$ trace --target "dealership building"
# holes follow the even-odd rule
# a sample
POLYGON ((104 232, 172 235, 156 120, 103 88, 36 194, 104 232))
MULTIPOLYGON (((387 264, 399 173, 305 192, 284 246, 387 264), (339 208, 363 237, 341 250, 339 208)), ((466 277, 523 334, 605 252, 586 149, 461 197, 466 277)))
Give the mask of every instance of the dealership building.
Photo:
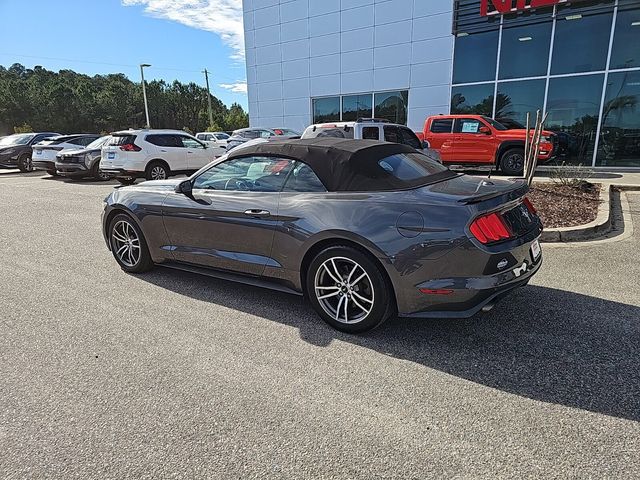
POLYGON ((427 116, 438 114, 481 114, 501 120, 524 123, 527 112, 548 112, 546 127, 558 133, 560 162, 606 167, 640 167, 640 0, 243 0, 250 124, 254 126, 302 129, 311 123, 347 120, 373 116, 404 124, 420 132, 427 116))

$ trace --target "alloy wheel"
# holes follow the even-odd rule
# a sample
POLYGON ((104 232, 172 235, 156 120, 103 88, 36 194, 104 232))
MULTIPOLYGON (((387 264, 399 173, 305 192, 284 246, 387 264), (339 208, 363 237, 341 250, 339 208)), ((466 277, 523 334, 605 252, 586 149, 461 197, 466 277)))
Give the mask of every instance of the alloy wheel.
POLYGON ((151 169, 150 174, 152 180, 162 180, 167 178, 167 174, 165 168, 159 165, 156 165, 151 169))
POLYGON ((353 260, 345 257, 332 257, 323 262, 316 272, 314 284, 314 292, 319 303, 325 312, 338 322, 348 324, 353 324, 363 321, 372 311, 374 304, 374 291, 373 284, 366 270, 359 264, 353 260))
POLYGON ((127 267, 134 267, 140 260, 141 252, 140 239, 135 229, 128 221, 120 220, 113 227, 111 235, 112 249, 119 260, 127 267))

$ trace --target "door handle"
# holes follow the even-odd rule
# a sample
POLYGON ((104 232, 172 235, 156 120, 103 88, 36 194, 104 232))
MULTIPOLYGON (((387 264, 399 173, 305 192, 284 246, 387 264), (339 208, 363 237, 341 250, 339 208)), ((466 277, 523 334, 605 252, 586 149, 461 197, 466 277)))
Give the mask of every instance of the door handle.
POLYGON ((257 209, 249 209, 244 212, 244 214, 248 216, 261 217, 265 217, 270 215, 270 212, 265 210, 257 209))
POLYGON ((168 150, 160 149, 161 152, 166 153, 167 151, 168 150))

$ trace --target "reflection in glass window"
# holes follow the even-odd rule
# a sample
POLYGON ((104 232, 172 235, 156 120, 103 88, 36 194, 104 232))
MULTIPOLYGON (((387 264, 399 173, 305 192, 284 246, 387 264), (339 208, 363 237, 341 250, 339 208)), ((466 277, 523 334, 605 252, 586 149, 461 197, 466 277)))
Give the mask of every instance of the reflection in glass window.
POLYGON ((408 91, 400 91, 396 92, 375 93, 375 117, 386 119, 394 123, 407 125, 407 119, 408 91))
POLYGON ((640 66, 640 9, 630 10, 625 10, 619 9, 617 14, 615 31, 610 63, 610 69, 636 67, 640 66))
POLYGON ((552 22, 548 22, 503 29, 500 58, 499 79, 508 79, 520 77, 542 76, 547 74, 549 50, 551 38, 552 22))
POLYGON ((633 166, 640 167, 640 71, 622 72, 609 74, 607 84, 605 101, 602 116, 602 123, 596 164, 600 166, 633 166))
POLYGON ((329 97, 325 98, 321 98, 313 99, 313 123, 318 123, 336 121, 340 121, 340 97, 329 97))
POLYGON ((605 70, 612 19, 612 13, 592 15, 581 14, 579 9, 558 7, 551 71, 551 74, 561 74, 605 70))
POLYGON ((359 95, 343 96, 342 101, 342 121, 354 121, 360 118, 372 118, 372 94, 366 94, 364 95, 359 95))
POLYGON ((498 30, 493 30, 495 31, 471 34, 456 37, 455 42, 455 46, 453 76, 453 84, 486 81, 495 79, 498 41, 498 30))
POLYGON ((488 84, 465 86, 452 87, 451 114, 476 114, 492 116, 493 105, 494 83, 488 84))
POLYGON ((535 114, 538 109, 543 110, 544 99, 545 79, 536 80, 507 82, 502 82, 498 84, 498 88, 495 118, 501 123, 504 119, 513 120, 522 124, 526 124, 526 116, 527 112, 531 112, 531 121, 533 122, 535 118, 535 114))
POLYGON ((591 165, 596 133, 603 82, 603 74, 557 78, 551 79, 549 85, 547 108, 549 114, 545 128, 558 133, 558 161, 576 164, 591 165))

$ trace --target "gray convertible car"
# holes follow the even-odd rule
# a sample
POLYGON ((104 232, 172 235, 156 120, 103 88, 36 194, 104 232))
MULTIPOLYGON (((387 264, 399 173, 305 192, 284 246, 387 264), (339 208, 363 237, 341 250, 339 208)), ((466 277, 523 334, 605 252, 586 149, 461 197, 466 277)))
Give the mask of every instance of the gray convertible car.
POLYGON ((273 141, 237 149, 185 179, 150 181, 114 190, 106 199, 102 222, 106 244, 123 270, 135 273, 147 271, 157 264, 304 295, 320 316, 333 327, 353 334, 372 329, 391 316, 414 317, 466 317, 487 309, 512 289, 525 285, 541 266, 542 256, 538 239, 543 226, 526 196, 529 187, 522 181, 487 180, 455 173, 408 146, 374 141, 319 138, 304 140, 273 141))

